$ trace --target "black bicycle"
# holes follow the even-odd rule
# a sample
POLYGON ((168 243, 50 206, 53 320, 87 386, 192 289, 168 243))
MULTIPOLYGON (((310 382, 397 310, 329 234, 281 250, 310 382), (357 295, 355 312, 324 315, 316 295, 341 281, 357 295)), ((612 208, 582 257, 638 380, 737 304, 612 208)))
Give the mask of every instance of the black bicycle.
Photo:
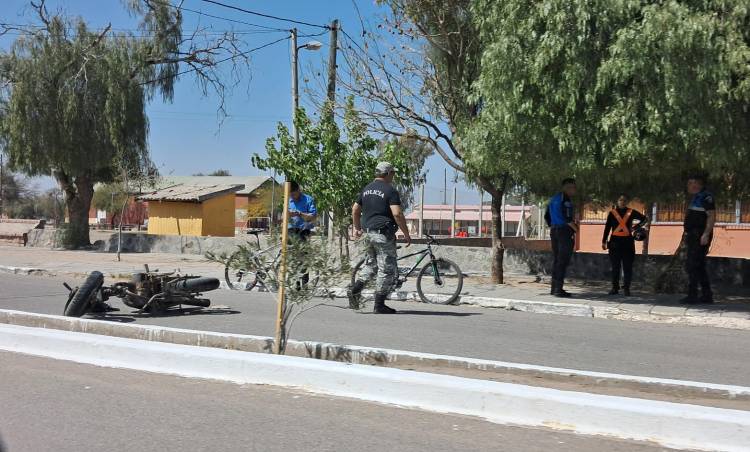
POLYGON ((257 286, 262 290, 272 292, 277 291, 277 286, 274 280, 271 276, 271 273, 275 274, 278 269, 281 250, 278 245, 273 245, 265 249, 261 249, 259 234, 264 231, 261 229, 251 229, 246 232, 254 236, 256 242, 255 246, 256 251, 250 255, 253 269, 247 268, 241 264, 243 252, 238 250, 231 255, 227 261, 224 273, 226 283, 229 288, 233 290, 242 290, 249 291, 257 286), (276 249, 275 257, 268 263, 264 263, 263 255, 269 253, 276 249))
MULTIPOLYGON (((278 283, 276 279, 280 265, 281 249, 280 245, 276 244, 263 249, 261 247, 259 235, 263 230, 259 229, 247 230, 247 233, 255 237, 255 245, 248 243, 248 246, 253 246, 256 250, 249 255, 250 262, 243 262, 248 256, 246 251, 237 250, 230 256, 225 265, 224 275, 227 286, 233 290, 239 290, 250 291, 257 287, 262 291, 273 292, 278 291, 278 283)), ((300 277, 296 284, 317 287, 320 279, 317 271, 313 270, 309 271, 309 282, 305 282, 300 277)))
MULTIPOLYGON (((416 282, 417 291, 421 300, 426 303, 443 304, 451 304, 457 301, 463 286, 463 274, 456 263, 447 259, 434 257, 432 245, 440 245, 435 238, 425 233, 428 240, 426 247, 416 252, 399 257, 398 262, 418 256, 418 258, 412 266, 398 266, 398 275, 389 293, 399 289, 415 271, 426 258, 430 259, 419 271, 416 282)), ((358 262, 352 272, 352 285, 357 280, 357 276, 368 258, 366 257, 358 262)), ((372 284, 371 280, 368 285, 372 284)))

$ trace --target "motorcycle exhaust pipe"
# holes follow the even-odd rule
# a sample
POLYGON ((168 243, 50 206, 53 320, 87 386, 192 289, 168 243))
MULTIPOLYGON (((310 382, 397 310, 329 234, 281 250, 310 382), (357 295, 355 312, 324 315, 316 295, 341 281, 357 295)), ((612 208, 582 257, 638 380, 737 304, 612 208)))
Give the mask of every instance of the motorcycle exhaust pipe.
POLYGON ((186 292, 205 292, 218 289, 220 285, 220 281, 216 278, 210 277, 201 277, 197 278, 191 278, 178 281, 174 286, 175 290, 186 292))

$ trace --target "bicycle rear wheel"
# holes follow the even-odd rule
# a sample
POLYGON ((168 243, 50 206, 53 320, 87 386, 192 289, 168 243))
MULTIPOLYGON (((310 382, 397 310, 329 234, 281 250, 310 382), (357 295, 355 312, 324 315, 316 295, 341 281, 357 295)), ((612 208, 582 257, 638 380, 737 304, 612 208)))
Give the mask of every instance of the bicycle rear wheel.
POLYGON ((457 264, 447 259, 440 258, 427 263, 420 271, 416 281, 417 291, 422 301, 426 303, 441 304, 452 304, 457 301, 463 286, 463 275, 457 264))
POLYGON ((237 251, 232 254, 226 264, 224 273, 225 281, 228 287, 233 290, 251 290, 257 285, 257 276, 255 272, 251 272, 239 265, 240 251, 237 251))

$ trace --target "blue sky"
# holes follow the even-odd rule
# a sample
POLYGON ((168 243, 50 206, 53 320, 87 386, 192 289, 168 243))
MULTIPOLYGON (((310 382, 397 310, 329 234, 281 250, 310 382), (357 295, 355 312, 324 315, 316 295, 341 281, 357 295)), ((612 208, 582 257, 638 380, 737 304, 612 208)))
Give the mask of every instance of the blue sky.
MULTIPOLYGON (((208 172, 220 168, 229 169, 233 175, 253 175, 261 173, 250 165, 251 153, 264 153, 265 139, 275 134, 277 122, 289 123, 291 115, 291 81, 289 41, 283 41, 252 54, 251 69, 227 99, 226 108, 229 116, 221 124, 217 115, 218 99, 214 96, 203 97, 191 75, 184 75, 176 86, 174 102, 165 104, 158 98, 147 109, 150 122, 150 151, 162 174, 187 175, 199 172, 208 172)), ((381 10, 373 0, 220 0, 225 3, 272 15, 296 19, 315 24, 326 24, 336 17, 354 37, 359 26, 359 18, 353 5, 355 1, 364 19, 376 23, 381 10)), ((134 29, 138 22, 128 14, 120 0, 47 0, 49 11, 61 9, 69 15, 82 17, 93 27, 104 27, 110 22, 115 29, 134 29)), ((209 14, 279 28, 291 28, 291 24, 231 10, 199 0, 185 0, 183 6, 209 14)), ((439 156, 433 156, 427 161, 428 178, 425 200, 429 203, 442 202, 444 170, 447 166, 439 156)), ((0 21, 21 24, 37 23, 28 0, 2 0, 0 6, 0 21)), ((184 34, 200 25, 210 27, 215 31, 231 30, 246 31, 253 28, 185 11, 184 16, 184 34)), ((300 45, 311 39, 322 41, 324 48, 317 52, 300 50, 301 88, 306 74, 316 70, 327 56, 328 35, 313 38, 300 38, 300 45)), ((249 49, 283 37, 284 32, 245 34, 249 49)), ((478 195, 459 182, 458 203, 477 203, 478 195)), ((448 169, 448 200, 451 200, 453 171, 448 169)), ((317 33, 323 30, 299 25, 300 33, 317 33)), ((14 36, 0 37, 0 46, 7 49, 14 36)), ((301 104, 312 109, 302 92, 301 104)), ((50 180, 39 182, 43 187, 52 185, 50 180)))

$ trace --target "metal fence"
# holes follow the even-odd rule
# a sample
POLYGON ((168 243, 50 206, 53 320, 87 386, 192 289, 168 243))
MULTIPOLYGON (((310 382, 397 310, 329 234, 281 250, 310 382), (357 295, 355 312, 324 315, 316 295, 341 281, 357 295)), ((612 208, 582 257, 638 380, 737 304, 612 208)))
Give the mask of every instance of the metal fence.
MULTIPOLYGON (((744 202, 731 201, 726 203, 721 203, 716 205, 716 222, 726 224, 750 224, 750 201, 744 202)), ((687 207, 687 203, 683 202, 681 203, 659 204, 652 206, 645 210, 644 214, 652 219, 652 223, 683 223, 687 207), (654 210, 657 212, 654 218, 654 210)), ((605 222, 610 209, 587 206, 583 208, 582 216, 582 220, 589 222, 605 222)))

